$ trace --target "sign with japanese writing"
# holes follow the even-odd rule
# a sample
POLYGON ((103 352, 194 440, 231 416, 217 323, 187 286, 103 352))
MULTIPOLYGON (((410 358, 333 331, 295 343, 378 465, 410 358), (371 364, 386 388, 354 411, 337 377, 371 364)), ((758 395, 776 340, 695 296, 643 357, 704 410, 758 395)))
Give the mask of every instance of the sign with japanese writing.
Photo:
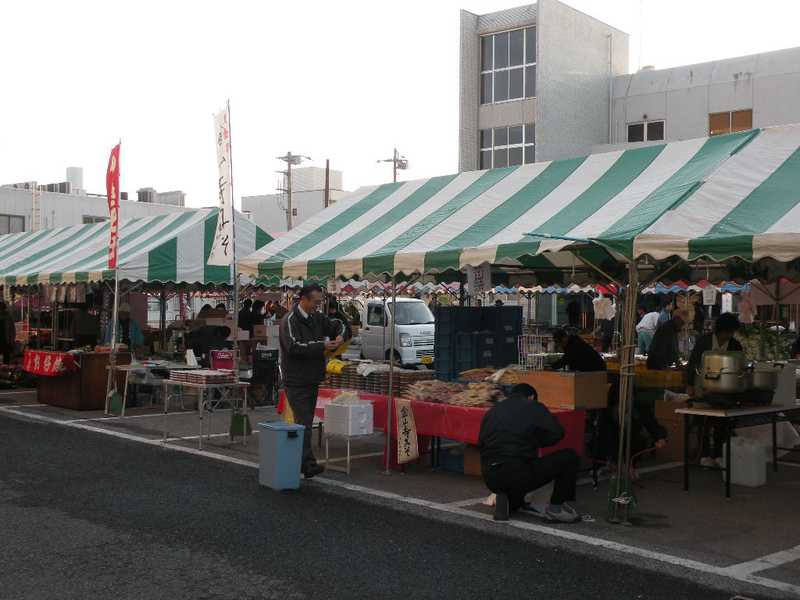
POLYGON ((120 178, 120 148, 121 144, 117 144, 112 150, 109 159, 106 177, 107 197, 109 213, 110 237, 109 241, 108 268, 113 269, 117 268, 118 255, 119 218, 120 178))
POLYGON ((36 375, 47 376, 57 376, 67 372, 77 370, 77 366, 72 355, 64 353, 32 350, 26 350, 23 359, 23 370, 36 375))
POLYGON ((712 285, 708 285, 707 287, 703 288, 702 292, 703 300, 703 304, 707 306, 712 306, 716 304, 717 296, 717 289, 712 285))
POLYGON ((729 312, 733 312, 733 295, 730 293, 724 293, 721 297, 721 312, 724 313, 729 312))
POLYGON ((214 115, 216 149, 218 173, 218 183, 217 187, 219 214, 213 242, 210 255, 207 261, 209 265, 228 266, 232 264, 234 257, 233 199, 232 194, 231 159, 231 144, 229 110, 227 107, 214 115))
POLYGON ((491 281, 491 266, 487 263, 477 267, 467 266, 467 277, 468 291, 470 295, 482 294, 487 292, 492 288, 491 281))
POLYGON ((406 399, 395 399, 395 406, 397 430, 397 458, 398 464, 403 464, 419 458, 417 431, 410 400, 406 399))

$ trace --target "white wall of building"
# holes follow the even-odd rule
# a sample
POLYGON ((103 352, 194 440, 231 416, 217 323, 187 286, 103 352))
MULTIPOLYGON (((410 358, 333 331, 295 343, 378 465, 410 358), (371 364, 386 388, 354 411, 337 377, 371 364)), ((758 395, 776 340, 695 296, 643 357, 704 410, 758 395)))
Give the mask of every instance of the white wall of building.
POLYGON ((482 129, 535 123, 536 161, 559 159, 586 153, 592 145, 609 141, 610 76, 626 73, 628 61, 628 35, 556 0, 539 0, 538 3, 482 15, 460 11, 460 68, 459 171, 466 171, 479 169, 479 136, 482 129), (536 26, 536 97, 491 104, 481 104, 481 36, 532 26, 536 26))
POLYGON ((538 36, 536 127, 536 161, 542 161, 562 159, 587 154, 592 145, 609 142, 609 104, 611 96, 610 78, 628 71, 628 35, 557 0, 540 0, 538 4, 538 36))
MULTIPOLYGON (((41 228, 63 227, 84 223, 84 217, 104 219, 108 217, 107 199, 103 196, 76 195, 40 192, 39 197, 41 216, 41 228)), ((33 191, 0 186, 0 215, 17 215, 25 217, 25 230, 31 230, 33 191)), ((172 213, 191 209, 151 203, 141 203, 130 201, 120 201, 121 219, 172 213)))
MULTIPOLYGON (((661 70, 644 70, 634 74, 616 77, 614 81, 613 125, 613 142, 618 145, 627 143, 627 125, 634 122, 665 120, 665 140, 671 141, 704 137, 709 134, 709 115, 713 113, 752 109, 752 124, 754 128, 800 122, 800 47, 783 50, 661 70)), ((597 151, 611 149, 607 147, 596 147, 597 151)))

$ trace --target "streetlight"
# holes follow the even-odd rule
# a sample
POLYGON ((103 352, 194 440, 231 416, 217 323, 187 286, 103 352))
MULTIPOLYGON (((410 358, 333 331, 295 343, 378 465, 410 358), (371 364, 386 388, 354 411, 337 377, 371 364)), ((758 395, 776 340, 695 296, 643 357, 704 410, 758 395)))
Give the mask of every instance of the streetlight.
POLYGON ((292 183, 291 170, 292 166, 301 164, 304 159, 311 160, 310 157, 303 155, 295 155, 290 151, 284 156, 276 158, 287 163, 286 177, 287 183, 287 231, 291 230, 293 226, 292 219, 293 215, 292 198, 292 183))
POLYGON ((384 162, 389 162, 393 163, 393 182, 397 181, 397 169, 405 170, 409 168, 409 163, 407 158, 399 154, 397 148, 394 148, 393 153, 393 157, 376 161, 379 163, 384 162))

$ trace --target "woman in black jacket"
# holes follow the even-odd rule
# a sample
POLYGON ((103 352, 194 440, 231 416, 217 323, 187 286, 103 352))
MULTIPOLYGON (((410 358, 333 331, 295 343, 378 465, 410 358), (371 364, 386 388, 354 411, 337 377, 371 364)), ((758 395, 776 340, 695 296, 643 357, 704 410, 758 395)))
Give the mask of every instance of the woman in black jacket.
MULTIPOLYGON (((705 351, 743 351, 741 344, 733 337, 740 327, 739 317, 731 313, 724 313, 716 319, 712 333, 706 334, 697 338, 687 366, 687 394, 691 397, 695 396, 699 382, 699 371, 702 366, 702 356, 705 351)), ((722 420, 703 418, 702 429, 703 433, 702 440, 701 465, 708 467, 721 467, 722 448, 726 437, 726 422, 722 420)))

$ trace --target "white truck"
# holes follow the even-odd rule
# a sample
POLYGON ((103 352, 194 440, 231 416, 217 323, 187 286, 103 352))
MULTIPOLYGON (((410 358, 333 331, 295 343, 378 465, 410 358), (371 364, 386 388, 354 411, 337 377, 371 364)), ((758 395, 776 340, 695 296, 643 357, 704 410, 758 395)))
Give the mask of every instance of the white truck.
POLYGON ((361 354, 363 358, 375 360, 389 360, 391 353, 391 336, 395 334, 395 356, 402 365, 432 364, 434 353, 435 324, 433 314, 422 300, 404 297, 396 299, 397 305, 394 311, 391 298, 385 300, 377 298, 370 299, 361 307, 362 327, 360 332, 361 354))

